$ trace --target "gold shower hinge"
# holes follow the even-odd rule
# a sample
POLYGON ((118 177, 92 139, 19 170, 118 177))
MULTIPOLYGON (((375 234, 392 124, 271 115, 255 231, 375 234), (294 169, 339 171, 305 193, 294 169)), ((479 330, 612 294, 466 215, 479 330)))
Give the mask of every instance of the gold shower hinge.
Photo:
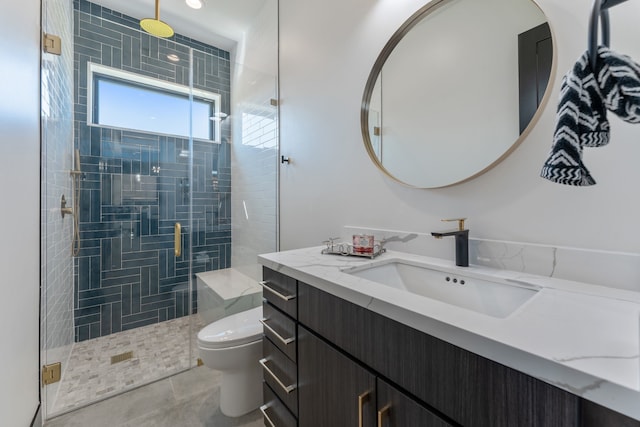
POLYGON ((61 377, 61 362, 51 364, 42 366, 42 382, 43 386, 55 383, 60 381, 61 377))
POLYGON ((45 33, 44 32, 43 39, 43 48, 44 52, 57 55, 61 55, 62 50, 61 45, 61 38, 57 36, 45 33))
POLYGON ((277 99, 270 99, 270 105, 273 106, 278 106, 278 104, 279 104, 277 99))

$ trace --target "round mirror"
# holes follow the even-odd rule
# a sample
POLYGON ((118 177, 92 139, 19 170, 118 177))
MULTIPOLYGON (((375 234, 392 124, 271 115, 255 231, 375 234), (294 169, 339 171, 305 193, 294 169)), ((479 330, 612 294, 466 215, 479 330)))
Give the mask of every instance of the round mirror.
POLYGON ((513 150, 542 105, 552 69, 553 45, 549 27, 541 10, 530 0, 434 0, 415 13, 393 36, 377 59, 366 85, 361 114, 361 123, 364 142, 373 161, 386 173, 396 180, 414 187, 427 188, 445 187, 474 178, 489 169, 513 150))

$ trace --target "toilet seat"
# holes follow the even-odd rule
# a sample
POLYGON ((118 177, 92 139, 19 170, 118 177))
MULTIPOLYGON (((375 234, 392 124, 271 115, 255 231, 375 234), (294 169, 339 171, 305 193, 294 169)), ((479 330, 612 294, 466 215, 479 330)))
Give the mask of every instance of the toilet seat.
POLYGON ((203 349, 221 349, 243 345, 260 340, 262 336, 263 330, 262 324, 258 321, 262 318, 262 307, 261 306, 229 316, 211 323, 202 329, 198 334, 198 346, 203 349))

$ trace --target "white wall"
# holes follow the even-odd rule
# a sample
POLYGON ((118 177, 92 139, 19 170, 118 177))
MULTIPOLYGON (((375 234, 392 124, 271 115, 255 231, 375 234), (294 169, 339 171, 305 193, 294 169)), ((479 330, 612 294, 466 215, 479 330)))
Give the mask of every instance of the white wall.
POLYGON ((3 380, 0 384, 0 426, 29 426, 38 406, 39 378, 38 306, 39 302, 39 188, 40 184, 39 99, 40 1, 26 0, 19 2, 4 2, 0 19, 0 26, 7 37, 0 38, 0 55, 5 58, 0 85, 0 180, 2 184, 2 209, 0 215, 3 243, 0 247, 0 272, 3 294, 0 304, 0 337, 2 344, 0 355, 0 366, 4 367, 3 380))
MULTIPOLYGON (((281 249, 287 249, 321 244, 329 236, 340 235, 343 225, 361 225, 369 227, 424 232, 448 228, 439 221, 443 218, 467 216, 472 237, 636 253, 640 252, 640 199, 637 195, 640 181, 640 126, 626 124, 612 116, 612 141, 608 147, 587 149, 584 160, 599 184, 593 187, 575 188, 553 184, 538 177, 551 144, 561 77, 586 48, 588 18, 592 2, 584 0, 540 0, 539 4, 548 16, 555 37, 558 74, 553 82, 551 100, 534 129, 513 153, 489 172, 469 182, 445 189, 423 190, 408 188, 385 177, 370 161, 362 143, 359 118, 361 98, 370 69, 388 38, 424 2, 417 0, 360 0, 349 2, 330 0, 321 3, 295 0, 281 0, 281 152, 295 159, 294 164, 281 166, 281 249)), ((640 31, 635 21, 640 14, 640 4, 630 1, 611 10, 612 48, 640 59, 640 31)))

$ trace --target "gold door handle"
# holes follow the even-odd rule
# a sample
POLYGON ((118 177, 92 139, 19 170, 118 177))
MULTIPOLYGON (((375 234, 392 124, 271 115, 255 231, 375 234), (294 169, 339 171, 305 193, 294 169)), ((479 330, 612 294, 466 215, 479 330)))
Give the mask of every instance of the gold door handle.
POLYGON ((385 415, 385 414, 389 412, 391 408, 391 404, 389 404, 387 405, 378 411, 378 422, 377 426, 379 427, 383 427, 383 419, 385 415))
POLYGON ((174 252, 176 257, 180 257, 182 253, 181 246, 181 225, 178 221, 174 226, 174 252))
POLYGON ((358 427, 363 427, 364 423, 364 410, 363 412, 364 403, 368 400, 370 393, 370 391, 366 391, 358 396, 358 408, 359 422, 358 427))

